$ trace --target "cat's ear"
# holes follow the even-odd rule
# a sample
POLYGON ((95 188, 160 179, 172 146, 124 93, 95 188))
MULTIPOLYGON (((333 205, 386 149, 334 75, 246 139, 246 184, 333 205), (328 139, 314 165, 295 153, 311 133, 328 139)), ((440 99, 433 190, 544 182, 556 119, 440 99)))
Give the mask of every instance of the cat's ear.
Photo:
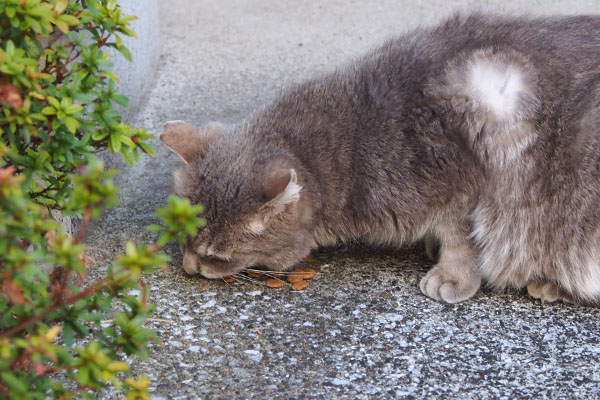
POLYGON ((300 198, 300 192, 302 188, 298 183, 298 178, 295 169, 291 168, 271 168, 266 171, 263 183, 263 193, 267 201, 259 210, 260 218, 263 223, 267 223, 270 218, 280 214, 298 202, 300 198))
POLYGON ((182 121, 169 121, 164 126, 163 131, 158 138, 187 163, 197 158, 204 157, 215 139, 222 134, 223 128, 219 123, 211 123, 203 128, 197 127, 186 123, 182 121))
POLYGON ((274 168, 268 168, 263 180, 263 195, 266 200, 265 204, 257 210, 256 214, 252 217, 246 227, 246 231, 256 235, 262 234, 265 230, 271 219, 287 211, 293 210, 292 206, 296 204, 300 198, 300 192, 302 188, 298 183, 297 174, 293 168, 285 168, 278 167, 274 168))
POLYGON ((297 202, 300 197, 300 191, 302 187, 298 183, 297 175, 295 169, 291 168, 287 169, 277 169, 269 171, 266 175, 263 188, 265 197, 269 200, 265 207, 279 208, 297 202))

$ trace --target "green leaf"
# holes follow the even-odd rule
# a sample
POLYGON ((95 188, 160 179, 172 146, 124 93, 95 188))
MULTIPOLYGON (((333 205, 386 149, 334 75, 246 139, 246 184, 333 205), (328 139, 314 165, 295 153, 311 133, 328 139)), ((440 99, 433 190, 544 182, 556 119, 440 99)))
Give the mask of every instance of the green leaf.
POLYGON ((74 104, 65 108, 65 112, 68 114, 73 114, 79 112, 83 110, 83 106, 82 106, 78 104, 74 104))
POLYGON ((127 97, 123 95, 114 95, 112 98, 113 101, 118 104, 125 108, 129 107, 129 102, 127 97))
POLYGON ((26 395, 28 391, 28 387, 27 380, 23 381, 10 372, 6 371, 1 374, 3 381, 11 390, 13 394, 26 395))
POLYGON ((69 25, 65 22, 57 19, 55 22, 56 27, 64 34, 68 32, 69 30, 69 25))
POLYGON ((155 156, 155 149, 146 143, 142 142, 139 142, 138 145, 145 153, 151 156, 155 156))
POLYGON ((132 55, 130 51, 127 47, 123 46, 117 46, 116 49, 122 54, 125 59, 131 62, 132 60, 132 55))
POLYGON ((54 7, 54 11, 59 14, 62 14, 65 9, 67 8, 69 1, 70 0, 58 0, 54 7))
POLYGON ((79 25, 80 22, 78 18, 74 16, 65 14, 58 17, 57 20, 58 20, 67 24, 71 26, 75 26, 79 25))
POLYGON ((35 19, 28 16, 23 17, 28 24, 35 32, 40 33, 42 32, 42 27, 40 23, 35 19))
POLYGON ((105 130, 97 130, 92 134, 92 138, 94 141, 98 141, 102 140, 108 136, 110 132, 105 130))
POLYGON ((121 149, 121 142, 119 138, 120 134, 112 134, 109 138, 109 149, 113 152, 119 152, 121 149))
POLYGON ((150 232, 155 233, 159 233, 165 230, 165 229, 166 228, 161 225, 156 224, 152 224, 146 227, 146 229, 150 232))
POLYGON ((15 47, 13 42, 12 40, 8 40, 7 42, 6 49, 6 54, 11 57, 14 56, 15 51, 15 47))
POLYGON ((79 126, 79 122, 74 118, 73 117, 65 116, 63 120, 69 131, 73 134, 75 134, 79 126))
POLYGON ((42 109, 42 113, 46 115, 54 115, 56 114, 56 110, 55 108, 50 106, 47 106, 42 109))
POLYGON ((57 109, 60 108, 60 103, 56 98, 49 96, 47 99, 50 104, 55 108, 57 109))
POLYGON ((100 74, 110 79, 115 82, 119 82, 119 77, 113 71, 107 70, 103 70, 99 72, 101 73, 100 74))

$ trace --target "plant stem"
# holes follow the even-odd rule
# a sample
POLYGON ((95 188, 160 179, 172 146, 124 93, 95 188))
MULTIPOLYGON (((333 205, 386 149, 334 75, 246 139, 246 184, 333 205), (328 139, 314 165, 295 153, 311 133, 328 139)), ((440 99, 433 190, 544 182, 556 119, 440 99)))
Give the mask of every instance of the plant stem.
POLYGON ((0 338, 5 338, 10 337, 17 333, 38 322, 43 320, 47 316, 54 311, 60 308, 74 303, 104 288, 102 286, 123 271, 116 271, 95 283, 81 292, 65 299, 65 300, 52 306, 36 316, 31 318, 8 330, 0 332, 0 338))

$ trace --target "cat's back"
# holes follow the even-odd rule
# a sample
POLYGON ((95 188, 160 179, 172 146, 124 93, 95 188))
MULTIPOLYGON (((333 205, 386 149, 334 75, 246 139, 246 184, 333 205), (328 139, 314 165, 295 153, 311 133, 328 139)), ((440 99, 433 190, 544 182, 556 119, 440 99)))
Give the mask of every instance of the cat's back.
POLYGON ((390 78, 410 79, 417 84, 427 81, 430 77, 441 74, 452 60, 468 58, 470 54, 483 49, 489 49, 494 52, 513 51, 521 53, 529 59, 542 74, 554 75, 580 73, 595 71, 600 60, 600 16, 559 16, 545 17, 511 16, 491 14, 472 13, 470 14, 456 14, 441 24, 431 28, 421 28, 392 39, 365 57, 362 67, 366 69, 376 69, 390 78))

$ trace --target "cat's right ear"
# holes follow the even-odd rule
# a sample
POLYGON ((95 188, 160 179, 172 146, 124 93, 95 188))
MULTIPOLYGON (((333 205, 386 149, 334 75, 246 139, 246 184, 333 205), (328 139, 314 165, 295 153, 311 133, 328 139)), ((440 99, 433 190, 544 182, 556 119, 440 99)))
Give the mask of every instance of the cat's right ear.
POLYGON ((163 132, 159 135, 159 139, 171 150, 178 155, 187 163, 195 159, 204 157, 208 151, 212 142, 223 133, 223 127, 217 123, 209 123, 206 127, 202 128, 191 125, 183 121, 169 121, 164 125, 163 132))

